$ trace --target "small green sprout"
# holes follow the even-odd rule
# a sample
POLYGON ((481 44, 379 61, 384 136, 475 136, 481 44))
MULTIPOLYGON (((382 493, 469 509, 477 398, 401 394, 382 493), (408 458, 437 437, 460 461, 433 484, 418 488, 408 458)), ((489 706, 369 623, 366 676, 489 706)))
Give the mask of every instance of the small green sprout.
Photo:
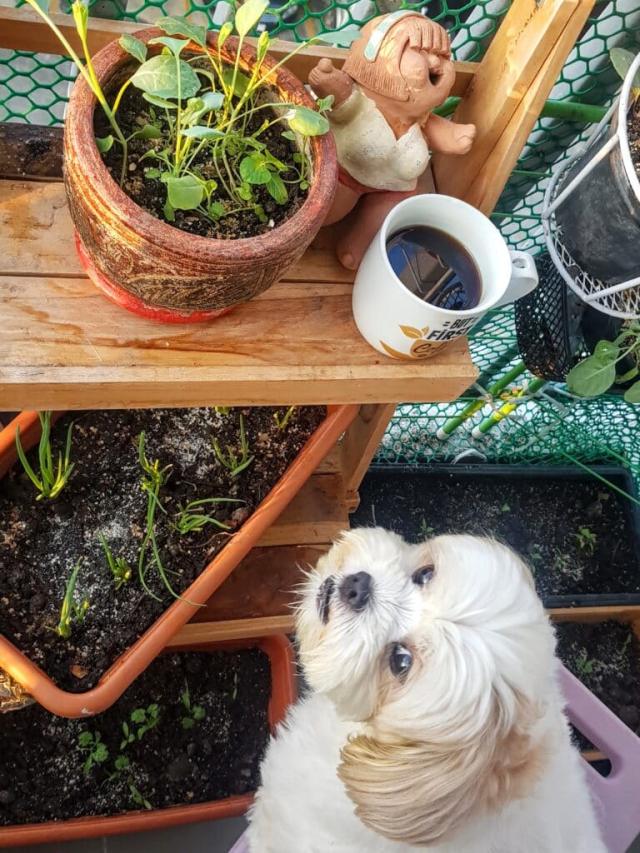
POLYGON ((142 585, 147 594, 159 601, 161 599, 149 588, 146 578, 149 568, 145 561, 147 551, 151 550, 151 563, 155 564, 162 582, 171 595, 176 598, 180 597, 174 590, 169 579, 167 570, 164 566, 157 542, 155 531, 155 516, 158 509, 162 512, 166 512, 159 499, 160 490, 166 481, 171 466, 161 468, 158 458, 152 464, 145 453, 145 432, 140 432, 138 446, 139 463, 144 473, 141 482, 141 489, 147 496, 146 528, 145 533, 140 549, 138 561, 138 574, 142 585))
POLYGON ((87 757, 82 770, 87 777, 95 765, 104 763, 109 758, 109 753, 107 745, 102 741, 100 732, 82 731, 78 737, 78 746, 81 751, 87 753, 87 757))
POLYGON ((255 456, 249 456, 249 447, 246 435, 243 414, 239 415, 240 444, 239 457, 235 449, 228 445, 226 449, 226 455, 222 450, 218 441, 215 437, 212 440, 213 449, 216 456, 221 465, 229 471, 232 478, 236 477, 250 465, 255 456))
POLYGON ((228 416, 230 413, 230 407, 226 406, 213 406, 214 410, 218 415, 223 416, 228 416))
POLYGON ((122 755, 117 756, 114 762, 114 769, 108 778, 113 779, 118 777, 131 769, 131 764, 127 755, 122 755))
POLYGON ((508 513, 512 510, 511 509, 510 505, 506 502, 501 506, 500 511, 503 513, 508 513))
POLYGON ((116 591, 118 590, 131 579, 132 572, 131 568, 123 557, 114 557, 114 556, 104 536, 99 534, 99 539, 110 571, 114 579, 116 591))
POLYGON ((536 567, 544 562, 544 555, 541 547, 538 543, 533 543, 529 550, 529 560, 531 565, 531 569, 535 572, 536 567))
POLYGON ((283 418, 280 418, 280 412, 275 412, 273 416, 277 426, 280 431, 284 431, 286 428, 292 416, 296 409, 296 406, 290 406, 287 410, 283 418))
POLYGON ((206 715, 205 709, 201 706, 196 704, 192 704, 188 683, 185 680, 185 688, 180 695, 181 702, 185 710, 185 716, 182 717, 182 725, 183 729, 188 730, 194 727, 196 722, 203 720, 206 715))
POLYGON ((575 535, 579 549, 583 551, 589 555, 593 555, 594 553, 597 542, 597 535, 591 531, 589 527, 581 527, 575 535))
POLYGON ((152 805, 143 795, 131 780, 128 784, 131 800, 134 804, 146 809, 147 810, 152 810, 152 805))
POLYGON ((564 574, 570 566, 571 560, 569 556, 559 551, 556 551, 553 566, 553 570, 558 572, 564 574))
POLYGON ((427 524, 426 519, 422 518, 420 523, 420 527, 419 529, 420 535, 426 538, 432 538, 436 532, 435 528, 427 524))
POLYGON ((576 668, 579 674, 583 676, 589 675, 593 673, 595 661, 593 659, 589 659, 587 653, 586 649, 582 649, 580 654, 576 659, 576 668))
POLYGON ((50 440, 51 428, 51 411, 39 413, 41 428, 41 433, 38 452, 39 466, 39 476, 35 472, 29 462, 22 446, 19 426, 16 430, 15 441, 17 454, 25 472, 38 491, 37 500, 56 498, 68 482, 74 467, 70 460, 73 423, 70 424, 67 433, 64 455, 59 453, 56 467, 54 463, 50 440))
POLYGON ((75 565, 67 582, 65 592, 60 611, 60 615, 58 624, 55 630, 60 637, 67 639, 71 636, 73 624, 79 625, 83 622, 90 605, 89 600, 85 597, 79 605, 74 600, 75 589, 79 572, 82 565, 82 559, 80 558, 75 565))
POLYGON ((130 715, 130 721, 131 725, 127 722, 122 722, 122 728, 123 738, 120 745, 120 751, 125 750, 129 744, 142 739, 146 733, 157 726, 160 718, 160 710, 158 704, 154 703, 145 708, 137 708, 132 711, 130 715))
POLYGON ((240 500, 228 498, 207 498, 189 502, 186 506, 180 508, 179 512, 176 517, 175 528, 182 536, 194 532, 199 532, 210 524, 222 530, 230 530, 229 526, 211 516, 204 511, 204 507, 221 503, 244 503, 240 500))

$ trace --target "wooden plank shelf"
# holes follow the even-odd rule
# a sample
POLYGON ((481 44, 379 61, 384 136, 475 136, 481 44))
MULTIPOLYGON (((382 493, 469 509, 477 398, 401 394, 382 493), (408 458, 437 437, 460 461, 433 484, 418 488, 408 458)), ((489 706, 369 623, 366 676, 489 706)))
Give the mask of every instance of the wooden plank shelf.
POLYGON ((62 182, 0 181, 0 314, 4 331, 0 339, 0 409, 105 408, 256 404, 305 404, 451 400, 463 393, 476 376, 465 339, 453 343, 426 362, 405 363, 380 355, 361 338, 351 316, 352 274, 342 268, 334 257, 332 233, 323 233, 285 280, 213 323, 172 326, 142 319, 109 303, 83 275, 74 249, 73 234, 62 182))

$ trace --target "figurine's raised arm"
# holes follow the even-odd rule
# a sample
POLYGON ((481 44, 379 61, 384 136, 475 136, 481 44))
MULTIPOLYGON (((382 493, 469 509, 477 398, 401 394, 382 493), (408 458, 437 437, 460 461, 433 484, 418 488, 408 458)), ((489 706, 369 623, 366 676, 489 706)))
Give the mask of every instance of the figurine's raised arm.
POLYGON ((327 58, 322 58, 309 74, 309 82, 318 97, 323 98, 330 96, 334 97, 333 107, 336 108, 345 102, 352 93, 354 84, 352 78, 340 69, 335 68, 331 60, 327 58))

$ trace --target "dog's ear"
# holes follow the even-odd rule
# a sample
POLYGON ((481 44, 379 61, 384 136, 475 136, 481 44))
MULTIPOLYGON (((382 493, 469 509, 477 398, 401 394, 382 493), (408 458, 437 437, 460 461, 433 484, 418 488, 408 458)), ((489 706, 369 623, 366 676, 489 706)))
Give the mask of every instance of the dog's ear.
POLYGON ((520 701, 518 720, 505 731, 497 706, 490 721, 471 738, 447 738, 421 742, 379 739, 375 736, 361 735, 354 738, 343 748, 338 774, 356 808, 356 813, 365 825, 391 840, 417 846, 426 846, 446 839, 465 823, 468 818, 484 810, 494 810, 510 800, 526 796, 540 774, 545 759, 541 749, 530 737, 531 724, 539 716, 534 708, 520 701))

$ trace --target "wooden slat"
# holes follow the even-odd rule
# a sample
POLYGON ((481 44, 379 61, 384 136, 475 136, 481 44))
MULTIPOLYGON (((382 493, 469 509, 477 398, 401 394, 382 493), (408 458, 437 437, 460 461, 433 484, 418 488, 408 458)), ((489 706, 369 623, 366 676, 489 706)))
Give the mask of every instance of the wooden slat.
POLYGON ((455 122, 476 124, 477 137, 471 151, 463 159, 452 155, 434 155, 434 165, 438 190, 463 199, 473 179, 486 161, 540 68, 546 59, 571 16, 580 5, 588 5, 579 0, 547 0, 543 3, 533 0, 520 0, 512 4, 454 116, 455 122))
POLYGON ((351 512, 357 508, 359 500, 357 491, 383 436, 388 424, 395 413, 395 405, 378 405, 376 406, 362 406, 358 415, 352 424, 343 444, 343 468, 347 501, 351 512))
POLYGON ((465 199, 486 213, 492 212, 502 191, 498 177, 506 176, 505 181, 516 166, 521 152, 561 71, 567 56, 572 48, 590 14, 594 4, 593 0, 582 0, 566 24, 557 41, 520 102, 510 121, 497 141, 485 163, 478 169, 466 194, 465 199))
POLYGON ((317 474, 312 477, 299 492, 295 499, 281 515, 276 523, 265 533, 259 545, 288 545, 321 543, 328 542, 349 526, 348 513, 344 497, 344 485, 341 475, 317 474))
POLYGON ((633 622, 640 621, 640 605, 624 605, 620 606, 597 606, 566 608, 553 608, 548 611, 553 622, 586 622, 591 623, 611 620, 625 622, 633 622))
MULTIPOLYGON (((54 34, 39 16, 29 8, 23 7, 17 9, 0 7, 0 48, 59 54, 64 53, 64 49, 54 34)), ((125 32, 133 33, 151 24, 112 21, 98 18, 90 18, 88 42, 92 55, 125 32)), ((344 61, 347 52, 343 49, 317 44, 309 47, 292 58, 286 65, 302 80, 306 81, 310 71, 321 57, 328 56, 338 68, 344 61)), ((477 63, 459 62, 456 66, 456 81, 452 94, 461 96, 465 92, 477 68, 477 63)), ((76 51, 81 49, 71 16, 53 13, 52 18, 76 51)), ((278 61, 291 52, 295 45, 286 40, 274 39, 269 51, 278 61)))
POLYGON ((194 645, 200 643, 208 643, 216 641, 239 640, 292 632, 292 621, 290 616, 286 617, 267 617, 263 619, 236 620, 232 622, 202 623, 192 622, 185 625, 169 642, 166 648, 171 649, 179 648, 186 645, 194 645))
POLYGON ((426 362, 405 363, 382 356, 366 344, 355 328, 351 310, 351 274, 339 266, 334 256, 331 233, 324 233, 288 278, 257 298, 211 324, 173 326, 147 321, 110 304, 82 275, 72 244, 72 228, 61 183, 0 182, 0 314, 3 324, 0 340, 0 409, 174 406, 217 404, 314 404, 352 402, 378 403, 456 399, 476 377, 465 339, 454 342, 426 362))
POLYGON ((275 547, 259 547, 252 550, 204 607, 199 609, 192 620, 209 622, 220 621, 230 622, 240 619, 255 619, 269 617, 293 618, 292 608, 296 600, 297 591, 304 577, 304 569, 315 565, 320 557, 330 546, 327 542, 314 545, 283 546, 275 547))

